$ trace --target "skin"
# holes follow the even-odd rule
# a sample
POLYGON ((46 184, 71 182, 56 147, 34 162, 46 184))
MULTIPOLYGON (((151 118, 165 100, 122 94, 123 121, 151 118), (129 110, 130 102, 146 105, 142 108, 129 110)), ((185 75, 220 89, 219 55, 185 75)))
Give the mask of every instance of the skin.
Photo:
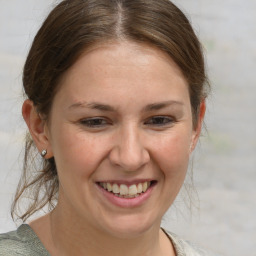
POLYGON ((60 88, 54 99, 48 123, 41 119, 30 100, 25 101, 23 107, 23 115, 39 151, 47 149, 46 159, 54 156, 56 162, 60 184, 58 203, 54 211, 30 224, 51 255, 175 255, 174 247, 160 228, 161 219, 173 202, 183 183, 186 173, 190 154, 197 143, 205 110, 205 103, 201 103, 197 127, 193 128, 191 107, 187 82, 178 66, 164 52, 147 45, 124 41, 97 46, 84 54, 79 59, 64 75, 60 83, 60 88), (149 198, 137 207, 124 208, 111 204, 103 195, 95 183, 101 181, 113 181, 133 182, 142 179, 157 181, 149 198))

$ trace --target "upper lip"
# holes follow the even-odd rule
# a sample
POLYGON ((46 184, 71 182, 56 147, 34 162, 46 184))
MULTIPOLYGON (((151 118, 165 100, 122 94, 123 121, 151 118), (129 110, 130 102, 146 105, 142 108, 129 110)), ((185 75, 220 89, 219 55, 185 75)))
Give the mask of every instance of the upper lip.
POLYGON ((152 182, 157 180, 154 179, 138 179, 134 180, 102 180, 95 182, 98 183, 103 183, 118 184, 124 184, 129 186, 130 185, 142 183, 147 182, 152 182))

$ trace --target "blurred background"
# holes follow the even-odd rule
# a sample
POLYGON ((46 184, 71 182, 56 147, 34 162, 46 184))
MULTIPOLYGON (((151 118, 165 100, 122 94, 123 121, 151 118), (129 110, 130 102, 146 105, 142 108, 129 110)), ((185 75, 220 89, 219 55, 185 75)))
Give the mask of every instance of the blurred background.
MULTIPOLYGON (((256 0, 250 0, 192 0, 175 0, 174 2, 186 13, 201 40, 204 47, 207 61, 207 67, 212 87, 212 93, 208 100, 208 106, 206 122, 207 129, 203 135, 194 156, 193 164, 194 182, 197 192, 193 192, 193 188, 188 189, 195 207, 190 210, 185 206, 189 201, 188 196, 183 201, 183 192, 177 199, 174 205, 168 212, 163 221, 163 226, 183 237, 224 256, 256 256, 256 74, 256 0)), ((21 87, 22 69, 25 58, 34 36, 41 23, 56 1, 50 0, 0 0, 0 145, 0 233, 17 228, 10 216, 10 206, 19 177, 22 166, 22 148, 24 140, 25 128, 21 115, 22 93, 21 87)))

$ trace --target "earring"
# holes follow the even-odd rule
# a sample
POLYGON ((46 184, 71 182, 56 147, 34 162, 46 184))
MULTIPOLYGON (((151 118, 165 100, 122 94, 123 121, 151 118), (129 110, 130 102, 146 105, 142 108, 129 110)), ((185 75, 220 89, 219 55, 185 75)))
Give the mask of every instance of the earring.
POLYGON ((47 150, 45 149, 41 151, 41 156, 44 157, 46 156, 47 152, 47 150))

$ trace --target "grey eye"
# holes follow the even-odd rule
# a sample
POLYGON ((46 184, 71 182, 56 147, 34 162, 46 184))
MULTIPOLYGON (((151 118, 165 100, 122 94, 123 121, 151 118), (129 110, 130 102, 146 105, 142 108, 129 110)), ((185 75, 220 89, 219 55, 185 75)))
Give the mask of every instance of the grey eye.
POLYGON ((107 124, 107 121, 105 119, 101 118, 91 118, 87 119, 81 120, 81 124, 89 127, 99 127, 103 126, 107 124))
POLYGON ((146 124, 159 126, 164 125, 166 125, 172 123, 174 121, 171 117, 161 116, 155 116, 157 117, 153 117, 148 120, 147 120, 146 124))

